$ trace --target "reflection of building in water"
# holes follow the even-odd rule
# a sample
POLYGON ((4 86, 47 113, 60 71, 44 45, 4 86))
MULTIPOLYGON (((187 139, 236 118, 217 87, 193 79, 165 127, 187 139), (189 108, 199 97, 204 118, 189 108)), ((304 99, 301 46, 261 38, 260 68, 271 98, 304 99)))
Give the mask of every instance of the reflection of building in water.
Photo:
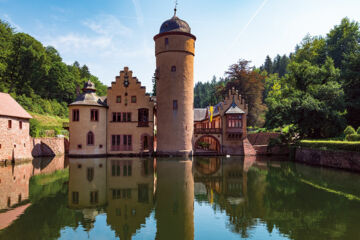
POLYGON ((106 158, 89 158, 87 159, 70 159, 69 164, 70 168, 69 183, 69 192, 68 190, 69 198, 69 206, 73 208, 95 208, 106 204, 106 162, 107 164, 106 158))
POLYGON ((65 168, 64 156, 58 156, 53 158, 37 158, 32 161, 27 162, 20 164, 12 165, 4 167, 0 167, 0 210, 12 207, 15 205, 20 204, 29 198, 29 182, 31 177, 38 174, 46 173, 50 173, 56 170, 65 168))
POLYGON ((223 159, 216 157, 211 158, 196 158, 194 162, 194 178, 197 185, 201 185, 204 187, 198 187, 199 191, 199 194, 204 194, 205 192, 200 190, 206 188, 206 192, 209 200, 212 204, 213 198, 213 194, 217 194, 220 198, 225 198, 228 203, 232 205, 237 205, 246 201, 247 189, 247 171, 250 166, 247 159, 243 161, 240 159, 223 159), (245 165, 247 169, 243 169, 245 165))
POLYGON ((155 183, 154 170, 154 163, 153 159, 142 160, 131 158, 126 159, 120 158, 109 158, 107 168, 107 197, 108 201, 107 214, 107 222, 116 233, 116 235, 122 239, 131 239, 131 236, 145 223, 145 219, 150 215, 154 204, 155 183))
POLYGON ((194 218, 193 214, 194 208, 194 182, 192 172, 192 161, 182 161, 166 160, 164 159, 157 162, 157 177, 156 210, 155 215, 157 222, 157 230, 156 239, 160 240, 165 239, 185 239, 189 240, 194 239, 194 218))
POLYGON ((99 214, 100 206, 104 206, 106 203, 106 158, 90 158, 86 159, 70 159, 69 164, 70 168, 68 198, 68 205, 72 208, 77 208, 81 209, 84 216, 82 224, 84 228, 88 231, 93 228, 96 216, 99 214))
POLYGON ((247 228, 252 225, 251 219, 247 217, 249 205, 247 189, 247 172, 254 162, 252 158, 233 158, 229 159, 223 158, 210 158, 204 160, 200 158, 196 158, 194 162, 195 167, 194 170, 194 177, 196 184, 203 184, 206 191, 201 191, 201 187, 198 192, 195 192, 197 198, 204 199, 201 195, 206 194, 209 202, 218 205, 221 210, 224 210, 229 217, 230 226, 234 229, 235 232, 240 232, 245 233, 247 228))

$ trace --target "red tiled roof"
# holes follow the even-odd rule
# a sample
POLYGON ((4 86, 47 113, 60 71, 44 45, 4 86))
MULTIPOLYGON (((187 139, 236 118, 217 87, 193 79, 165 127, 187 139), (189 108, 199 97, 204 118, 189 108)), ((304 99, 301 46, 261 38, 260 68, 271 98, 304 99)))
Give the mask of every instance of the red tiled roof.
POLYGON ((30 114, 24 109, 23 109, 21 105, 16 102, 9 94, 5 93, 0 93, 0 116, 5 116, 16 117, 21 118, 28 119, 32 118, 30 114))

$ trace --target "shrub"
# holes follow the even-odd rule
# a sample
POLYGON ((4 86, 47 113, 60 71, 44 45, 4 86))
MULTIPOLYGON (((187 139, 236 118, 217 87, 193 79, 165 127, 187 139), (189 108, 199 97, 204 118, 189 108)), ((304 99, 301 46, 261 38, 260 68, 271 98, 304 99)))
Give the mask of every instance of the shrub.
POLYGON ((360 134, 360 126, 359 126, 356 132, 358 133, 356 134, 360 134))
POLYGON ((356 142, 338 141, 328 141, 322 140, 324 141, 310 140, 303 140, 298 144, 302 147, 312 148, 326 150, 336 150, 353 151, 360 152, 360 141, 356 142))
POLYGON ((344 134, 347 135, 352 134, 356 134, 356 133, 355 129, 351 126, 350 125, 346 127, 344 131, 344 134))
POLYGON ((344 138, 348 141, 360 141, 360 134, 349 134, 344 138))
POLYGON ((40 128, 40 122, 36 119, 32 118, 31 120, 30 118, 30 136, 33 137, 37 137, 39 136, 40 128))

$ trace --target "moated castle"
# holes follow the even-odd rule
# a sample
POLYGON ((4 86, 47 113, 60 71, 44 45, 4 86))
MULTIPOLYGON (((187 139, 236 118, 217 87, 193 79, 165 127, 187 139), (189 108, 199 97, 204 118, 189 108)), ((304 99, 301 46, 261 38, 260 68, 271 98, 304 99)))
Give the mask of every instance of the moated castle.
POLYGON ((159 156, 220 155, 230 154, 237 155, 251 154, 255 152, 246 137, 246 127, 247 105, 244 100, 235 89, 230 90, 224 101, 215 106, 202 109, 194 109, 194 86, 193 71, 196 37, 192 34, 189 25, 174 14, 172 18, 166 21, 161 25, 159 34, 154 36, 155 45, 156 67, 157 97, 155 98, 146 93, 145 89, 131 71, 126 66, 108 89, 106 97, 97 96, 94 84, 89 81, 84 85, 83 92, 74 102, 69 105, 70 115, 69 125, 70 139, 69 156, 116 155, 149 155, 155 153, 159 156))

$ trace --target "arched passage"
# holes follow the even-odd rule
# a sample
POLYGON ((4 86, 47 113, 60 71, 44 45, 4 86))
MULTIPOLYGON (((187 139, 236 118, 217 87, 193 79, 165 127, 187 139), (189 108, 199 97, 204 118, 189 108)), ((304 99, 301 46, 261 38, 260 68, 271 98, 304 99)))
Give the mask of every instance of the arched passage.
POLYGON ((195 152, 199 153, 201 152, 208 153, 212 152, 213 153, 220 153, 220 144, 217 138, 211 135, 205 135, 201 137, 195 142, 195 148, 194 146, 195 152))

